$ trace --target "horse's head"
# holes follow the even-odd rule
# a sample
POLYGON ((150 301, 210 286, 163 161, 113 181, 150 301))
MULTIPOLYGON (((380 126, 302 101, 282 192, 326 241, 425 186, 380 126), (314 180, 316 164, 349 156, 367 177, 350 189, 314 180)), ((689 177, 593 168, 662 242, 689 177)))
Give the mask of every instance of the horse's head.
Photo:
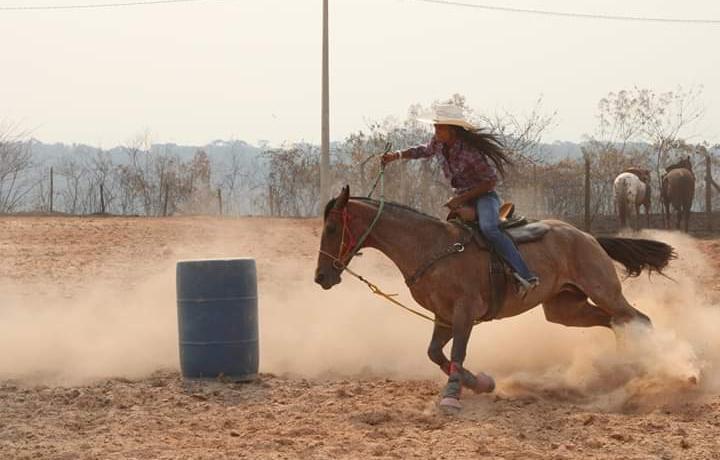
POLYGON ((345 186, 338 197, 331 199, 326 206, 324 213, 324 220, 318 260, 315 275, 315 282, 321 285, 323 289, 329 289, 341 281, 340 276, 343 270, 343 264, 349 262, 344 260, 353 248, 352 238, 349 232, 349 215, 346 211, 350 195, 349 186, 345 186))
POLYGON ((681 168, 686 169, 692 172, 692 163, 690 160, 690 156, 688 156, 671 165, 665 168, 668 173, 673 170, 675 169, 679 169, 681 168))

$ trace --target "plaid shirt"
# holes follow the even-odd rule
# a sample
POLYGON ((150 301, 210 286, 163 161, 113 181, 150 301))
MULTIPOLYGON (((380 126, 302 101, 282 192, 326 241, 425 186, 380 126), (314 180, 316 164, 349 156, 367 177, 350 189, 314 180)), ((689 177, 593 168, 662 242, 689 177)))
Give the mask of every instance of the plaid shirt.
POLYGON ((449 180, 456 194, 459 194, 490 181, 497 181, 497 175, 495 167, 490 163, 485 155, 472 145, 458 139, 452 146, 446 147, 434 137, 428 144, 409 148, 400 152, 402 158, 413 159, 435 157, 440 161, 444 174, 449 180))

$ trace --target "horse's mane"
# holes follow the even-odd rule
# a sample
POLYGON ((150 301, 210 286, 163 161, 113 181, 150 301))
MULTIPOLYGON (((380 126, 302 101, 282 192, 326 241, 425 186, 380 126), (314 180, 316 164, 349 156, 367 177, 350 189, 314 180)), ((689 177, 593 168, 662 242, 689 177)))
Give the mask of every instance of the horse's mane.
MULTIPOLYGON (((440 219, 420 211, 407 205, 385 200, 385 206, 389 206, 395 209, 408 212, 414 215, 435 221, 440 223, 440 219)), ((379 200, 366 197, 353 196, 349 199, 368 203, 377 206, 381 205, 379 200)), ((324 215, 324 219, 326 219, 330 211, 334 206, 337 198, 333 198, 325 205, 324 215)))

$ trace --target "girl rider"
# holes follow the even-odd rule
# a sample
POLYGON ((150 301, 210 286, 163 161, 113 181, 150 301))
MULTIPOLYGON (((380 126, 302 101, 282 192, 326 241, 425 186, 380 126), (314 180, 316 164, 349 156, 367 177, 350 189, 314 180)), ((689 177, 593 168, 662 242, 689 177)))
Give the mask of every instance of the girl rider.
POLYGON ((420 121, 434 123, 435 134, 428 144, 414 147, 402 151, 390 152, 383 155, 382 159, 383 165, 399 159, 437 158, 441 163, 444 174, 450 181, 456 195, 445 204, 452 209, 470 200, 475 200, 479 227, 486 240, 512 269, 514 278, 518 281, 519 292, 522 297, 539 285, 539 278, 529 269, 512 240, 499 227, 499 211, 501 203, 495 188, 498 179, 497 172, 504 177, 505 165, 510 163, 499 140, 492 135, 479 130, 466 120, 460 108, 453 105, 445 105, 436 107, 434 116, 430 119, 421 119, 420 121))

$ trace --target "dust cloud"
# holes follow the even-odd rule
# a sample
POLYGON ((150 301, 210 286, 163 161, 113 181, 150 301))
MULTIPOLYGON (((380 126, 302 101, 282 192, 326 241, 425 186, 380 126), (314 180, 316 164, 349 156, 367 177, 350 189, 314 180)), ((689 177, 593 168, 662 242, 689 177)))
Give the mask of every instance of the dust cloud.
MULTIPOLYGON (((720 390, 720 337, 714 332, 720 322, 720 303, 708 296, 702 282, 714 273, 692 239, 675 233, 651 232, 641 236, 664 240, 676 247, 680 256, 667 273, 673 280, 658 276, 629 279, 623 284, 628 301, 654 319, 655 330, 622 330, 619 345, 610 330, 565 328, 545 321, 540 307, 520 317, 480 325, 474 330, 465 367, 493 374, 498 381, 498 392, 504 395, 570 399, 579 403, 615 409, 664 403, 682 392, 689 395, 720 390)), ((160 368, 178 368, 174 259, 159 262, 152 275, 135 282, 132 289, 119 283, 103 282, 69 297, 50 292, 38 294, 19 284, 5 291, 0 309, 0 350, 0 379, 16 379, 45 384, 76 384, 109 377, 141 378, 160 368)), ((259 280, 261 372, 318 378, 380 375, 395 378, 434 378, 441 382, 442 375, 425 355, 433 324, 413 316, 372 295, 364 285, 346 275, 341 284, 326 292, 313 283, 314 248, 308 248, 302 256, 257 253, 259 280)), ((413 304, 398 272, 382 255, 369 251, 352 266, 386 290, 413 304)), ((181 258, 228 254, 220 241, 181 258)))
POLYGON ((111 377, 140 378, 158 369, 177 366, 177 332, 174 304, 174 266, 135 285, 102 283, 87 287, 72 295, 43 284, 41 293, 33 286, 16 286, 4 289, 0 311, 0 349, 6 351, 0 355, 0 379, 20 379, 31 383, 69 385, 86 383, 96 379, 111 377))

